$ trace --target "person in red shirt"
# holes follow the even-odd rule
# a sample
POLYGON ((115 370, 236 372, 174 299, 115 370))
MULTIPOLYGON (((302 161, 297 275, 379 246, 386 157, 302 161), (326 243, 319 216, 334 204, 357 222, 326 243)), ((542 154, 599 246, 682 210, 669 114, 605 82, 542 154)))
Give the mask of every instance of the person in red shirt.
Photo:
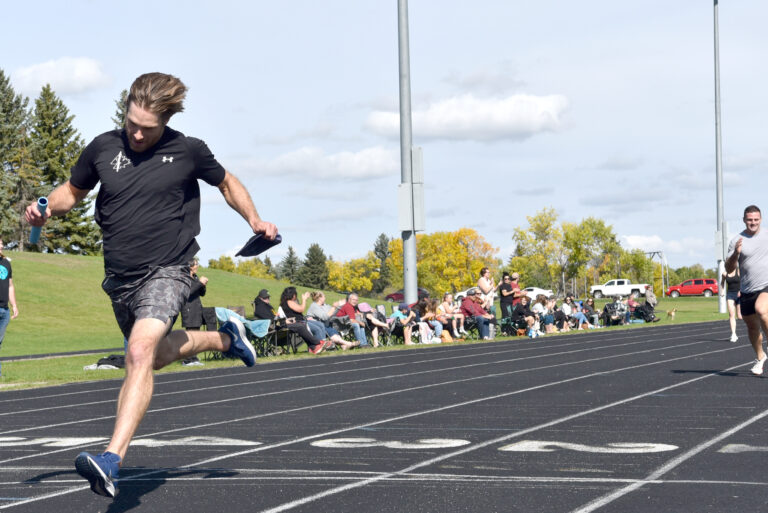
POLYGON ((360 347, 365 347, 369 346, 365 332, 365 322, 357 318, 357 307, 359 300, 358 294, 350 293, 347 297, 347 302, 339 308, 336 314, 337 317, 341 317, 348 316, 355 336, 359 343, 360 347))
POLYGON ((460 307, 463 314, 468 318, 474 318, 478 326, 482 340, 490 340, 490 326, 491 322, 495 322, 495 317, 484 310, 479 304, 477 296, 477 290, 473 288, 467 292, 467 296, 463 299, 460 307))

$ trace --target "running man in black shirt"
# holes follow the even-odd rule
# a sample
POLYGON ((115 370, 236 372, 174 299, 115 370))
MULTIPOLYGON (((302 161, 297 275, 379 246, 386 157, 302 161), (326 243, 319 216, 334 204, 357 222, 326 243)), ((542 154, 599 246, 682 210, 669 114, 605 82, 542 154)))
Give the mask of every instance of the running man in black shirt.
POLYGON ((255 365, 255 351, 246 338, 243 324, 232 318, 216 332, 170 330, 189 293, 191 278, 188 263, 200 249, 194 237, 199 233, 200 193, 198 179, 218 187, 228 204, 244 218, 254 232, 273 240, 277 233, 276 225, 261 220, 245 187, 218 163, 203 141, 182 134, 166 126, 172 115, 182 111, 187 88, 177 77, 160 73, 150 73, 137 77, 128 95, 124 129, 111 131, 98 136, 85 148, 71 172, 71 178, 48 195, 48 209, 43 217, 32 204, 26 209, 25 218, 32 226, 42 226, 51 215, 64 215, 85 198, 89 191, 100 184, 95 207, 95 218, 103 233, 105 277, 102 287, 110 297, 117 322, 128 342, 124 381, 119 396, 113 435, 105 452, 97 455, 82 452, 75 461, 76 470, 89 481, 93 492, 114 498, 119 469, 130 442, 148 407, 153 391, 153 370, 206 351, 220 351, 240 357, 248 367, 255 365))

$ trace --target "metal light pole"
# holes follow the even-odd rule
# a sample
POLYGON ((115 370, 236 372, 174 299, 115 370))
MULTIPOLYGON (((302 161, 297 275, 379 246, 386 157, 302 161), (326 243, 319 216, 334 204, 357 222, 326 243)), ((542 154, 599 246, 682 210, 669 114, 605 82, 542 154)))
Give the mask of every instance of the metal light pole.
POLYGON ((401 177, 401 183, 398 191, 399 227, 402 234, 403 245, 404 301, 410 304, 417 301, 417 271, 416 230, 424 230, 423 193, 423 176, 420 149, 412 148, 412 134, 410 80, 408 14, 407 0, 398 0, 399 72, 400 106, 401 177))
MULTIPOLYGON (((727 247, 727 229, 724 221, 723 206, 722 150, 721 145, 720 95, 719 43, 718 0, 714 0, 714 63, 715 85, 715 124, 716 146, 716 187, 717 209, 716 247, 717 257, 718 279, 725 272, 725 262, 727 247)), ((718 313, 726 313, 725 289, 720 287, 718 298, 718 313)))

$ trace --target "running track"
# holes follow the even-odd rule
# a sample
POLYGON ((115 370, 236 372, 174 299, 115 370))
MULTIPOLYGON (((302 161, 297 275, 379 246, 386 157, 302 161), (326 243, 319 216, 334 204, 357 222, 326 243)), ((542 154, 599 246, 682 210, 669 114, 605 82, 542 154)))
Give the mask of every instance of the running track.
POLYGON ((118 496, 114 501, 94 495, 74 471, 72 461, 80 450, 101 451, 111 430, 119 381, 94 382, 0 394, 0 510, 27 512, 285 512, 640 512, 765 511, 768 506, 764 462, 768 383, 748 372, 754 357, 743 332, 737 344, 728 343, 726 321, 619 331, 602 330, 565 336, 457 346, 448 344, 411 350, 323 356, 240 368, 158 375, 154 398, 122 470, 118 496))

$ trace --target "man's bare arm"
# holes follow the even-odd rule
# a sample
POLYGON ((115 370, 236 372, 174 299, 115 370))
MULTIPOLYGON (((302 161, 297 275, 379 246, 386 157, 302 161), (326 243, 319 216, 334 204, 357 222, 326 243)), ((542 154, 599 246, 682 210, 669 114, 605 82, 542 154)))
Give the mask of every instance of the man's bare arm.
POLYGON ((52 191, 48 196, 48 208, 44 217, 38 210, 37 201, 29 205, 25 211, 25 219, 31 226, 42 226, 48 218, 54 215, 59 216, 66 214, 88 195, 89 189, 78 189, 68 181, 52 191))
POLYGON ((226 172, 224 180, 217 186, 230 207, 237 212, 248 222, 254 233, 264 233, 265 237, 270 240, 274 239, 277 233, 277 229, 275 225, 261 220, 259 215, 248 192, 242 184, 235 176, 228 172, 226 172))

